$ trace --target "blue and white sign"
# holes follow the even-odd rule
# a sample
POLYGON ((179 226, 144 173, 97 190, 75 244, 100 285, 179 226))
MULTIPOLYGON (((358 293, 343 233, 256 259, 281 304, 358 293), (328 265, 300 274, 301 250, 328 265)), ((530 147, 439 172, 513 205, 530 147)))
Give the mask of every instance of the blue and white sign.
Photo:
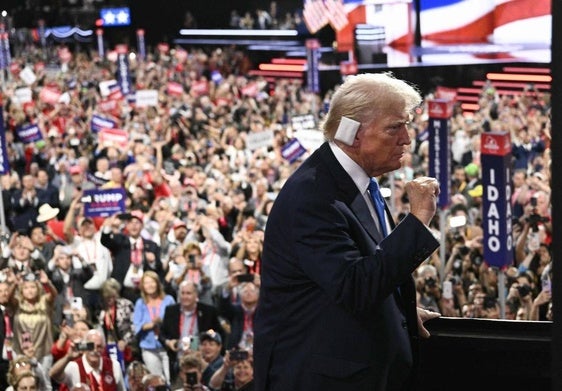
POLYGON ((116 128, 117 124, 112 120, 111 120, 95 114, 92 116, 91 123, 91 127, 92 131, 96 133, 102 130, 103 129, 111 129, 116 128))
POLYGON ((122 92, 125 96, 129 95, 133 90, 131 82, 131 78, 129 69, 129 65, 128 56, 127 52, 122 49, 118 51, 117 65, 118 67, 117 76, 117 80, 122 92))
POLYGON ((112 189, 95 189, 85 190, 83 193, 82 202, 84 206, 84 215, 88 217, 107 217, 119 213, 124 213, 126 209, 125 200, 126 202, 126 194, 124 188, 116 188, 112 189))
POLYGON ((34 142, 44 139, 37 124, 30 124, 32 125, 22 126, 17 128, 16 133, 20 141, 25 144, 34 142))
POLYGON ((429 136, 429 176, 436 178, 439 182, 440 186, 440 192, 437 205, 442 209, 446 208, 450 202, 450 175, 451 169, 450 138, 450 120, 452 113, 452 105, 451 101, 445 100, 428 100, 429 122, 428 130, 429 136))
POLYGON ((512 264, 513 256, 512 222, 511 197, 511 143, 509 133, 505 132, 499 133, 486 133, 481 134, 481 155, 483 196, 482 209, 484 237, 484 260, 488 265, 502 268, 512 264))
POLYGON ((306 149, 301 145, 298 139, 293 139, 288 142, 282 147, 282 156, 291 163, 293 163, 300 157, 306 153, 306 149))
POLYGON ((123 7, 119 8, 102 8, 100 11, 100 17, 103 21, 103 27, 125 26, 129 26, 131 24, 130 9, 127 7, 123 7))

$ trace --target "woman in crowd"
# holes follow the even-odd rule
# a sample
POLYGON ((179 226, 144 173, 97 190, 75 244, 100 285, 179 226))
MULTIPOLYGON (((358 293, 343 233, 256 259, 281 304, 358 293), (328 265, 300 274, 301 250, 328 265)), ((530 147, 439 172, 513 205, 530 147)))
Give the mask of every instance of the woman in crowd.
POLYGON ((98 322, 104 334, 107 343, 116 343, 119 349, 123 354, 125 362, 131 362, 135 357, 136 351, 138 347, 135 338, 135 330, 133 326, 133 321, 134 305, 130 300, 120 297, 121 284, 112 277, 103 283, 100 290, 102 301, 101 306, 103 307, 98 315, 98 322))
POLYGON ((17 306, 15 312, 13 325, 14 337, 14 351, 18 354, 24 354, 27 349, 33 348, 34 355, 41 363, 46 374, 52 365, 52 358, 50 350, 53 343, 53 326, 51 320, 54 299, 57 293, 55 288, 44 271, 42 270, 37 273, 39 277, 38 281, 35 274, 28 273, 24 276, 23 280, 18 286, 16 296, 15 295, 17 306))
MULTIPOLYGON (((231 351, 227 351, 225 355, 223 364, 213 375, 209 384, 212 389, 219 390, 249 391, 254 390, 254 381, 253 364, 251 356, 242 357, 238 360, 234 360, 231 356, 231 351)), ((247 353, 243 351, 235 351, 235 353, 247 353)))
POLYGON ((140 284, 141 297, 137 300, 135 304, 133 317, 134 329, 138 339, 142 354, 142 359, 149 369, 154 374, 162 374, 168 383, 170 381, 169 362, 167 352, 158 340, 160 325, 164 316, 165 308, 175 302, 173 297, 164 293, 163 286, 159 278, 158 274, 152 271, 145 271, 141 279, 140 284))
POLYGON ((27 371, 22 373, 16 377, 13 386, 13 390, 18 391, 33 391, 40 390, 38 387, 38 382, 36 377, 31 371, 27 371))
POLYGON ((32 373, 36 379, 37 389, 40 390, 50 390, 51 388, 50 381, 40 365, 35 359, 24 356, 20 356, 10 362, 7 378, 8 383, 12 385, 5 390, 8 391, 13 391, 18 389, 14 386, 18 383, 18 379, 24 374, 28 373, 32 373))

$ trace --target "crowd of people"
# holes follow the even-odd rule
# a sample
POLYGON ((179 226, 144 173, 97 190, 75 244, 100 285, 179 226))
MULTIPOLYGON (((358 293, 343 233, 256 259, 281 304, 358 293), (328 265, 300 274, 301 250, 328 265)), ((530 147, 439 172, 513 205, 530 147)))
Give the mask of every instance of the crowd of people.
MULTIPOLYGON (((88 53, 78 53, 58 67, 44 66, 45 53, 33 46, 12 60, 16 64, 2 89, 8 171, 0 178, 6 228, 1 243, 0 288, 2 355, 0 362, 0 387, 13 389, 124 390, 252 390, 253 378, 253 316, 259 299, 261 256, 264 232, 272 204, 288 177, 312 151, 295 160, 285 159, 282 148, 294 137, 292 118, 312 113, 317 121, 322 121, 332 89, 322 96, 308 92, 301 80, 280 79, 273 82, 246 76, 249 62, 243 51, 232 47, 219 49, 159 50, 143 60, 129 58, 134 88, 158 90, 158 100, 155 106, 137 107, 122 95, 104 95, 99 84, 116 78, 117 64, 88 53), (109 216, 88 216, 86 190, 122 188, 126 196, 125 209, 109 216), (94 116, 106 118, 128 134, 126 142, 102 137, 91 125, 94 116), (18 130, 37 124, 42 138, 26 144, 18 130), (266 145, 255 145, 251 135, 268 130, 274 135, 266 145), (54 101, 45 98, 45 87, 65 98, 54 101), (22 99, 22 87, 31 89, 31 100, 22 99), (36 77, 31 81, 23 75, 31 69, 36 77), (180 92, 170 90, 170 82, 180 86, 180 92)), ((499 95, 491 85, 482 90, 478 111, 468 117, 457 105, 452 120, 451 217, 464 216, 464 224, 441 228, 436 217, 430 225, 437 239, 446 230, 446 265, 436 252, 415 271, 418 305, 446 316, 500 319, 498 274, 507 274, 505 319, 551 320, 550 122, 548 94, 531 87, 516 95, 499 95), (489 267, 483 257, 482 196, 479 135, 484 131, 510 131, 513 145, 512 206, 515 250, 513 264, 505 270, 489 267), (443 288, 451 283, 452 294, 443 288)), ((403 191, 406 182, 428 173, 427 106, 420 106, 408 127, 412 142, 400 169, 378 179, 382 187, 392 188, 386 203, 391 204, 396 222, 407 216, 410 204, 403 191)))

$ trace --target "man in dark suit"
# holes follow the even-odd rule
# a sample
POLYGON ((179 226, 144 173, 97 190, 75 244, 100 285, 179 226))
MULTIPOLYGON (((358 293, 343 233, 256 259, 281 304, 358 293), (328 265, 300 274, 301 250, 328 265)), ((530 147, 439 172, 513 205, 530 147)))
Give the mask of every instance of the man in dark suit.
POLYGON ((406 83, 386 74, 363 74, 347 78, 334 94, 324 126, 324 133, 328 141, 309 157, 286 183, 275 201, 265 231, 260 298, 254 322, 254 355, 256 391, 310 390, 341 391, 412 390, 416 353, 416 340, 429 335, 422 322, 440 314, 417 309, 414 284, 411 274, 439 245, 427 227, 436 211, 436 201, 439 190, 437 180, 424 176, 404 185, 410 201, 410 213, 395 227, 372 179, 399 168, 404 150, 410 143, 407 127, 412 111, 422 100, 418 92, 406 83), (380 208, 370 199, 378 195, 380 208))
POLYGON ((140 297, 139 285, 143 272, 150 270, 156 272, 159 276, 161 281, 164 281, 164 275, 163 266, 160 257, 160 248, 156 243, 141 236, 144 216, 140 211, 133 211, 124 217, 126 222, 125 226, 127 234, 120 232, 122 221, 115 215, 105 220, 100 241, 111 253, 114 261, 112 275, 122 286, 121 296, 134 302, 140 297))
MULTIPOLYGON (((191 281, 186 280, 181 283, 178 289, 178 303, 167 307, 164 316, 159 335, 159 339, 162 345, 166 347, 172 365, 177 365, 179 355, 185 354, 192 350, 196 351, 198 347, 199 334, 209 330, 213 330, 221 335, 221 342, 224 336, 224 332, 218 318, 218 313, 215 307, 198 302, 198 293, 197 286, 191 281)), ((177 374, 180 368, 171 368, 170 373, 177 374)))

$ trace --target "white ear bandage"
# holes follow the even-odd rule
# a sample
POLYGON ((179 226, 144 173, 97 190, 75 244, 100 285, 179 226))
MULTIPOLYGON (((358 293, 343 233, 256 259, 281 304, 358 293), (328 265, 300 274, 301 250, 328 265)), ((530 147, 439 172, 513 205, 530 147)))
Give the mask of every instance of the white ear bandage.
POLYGON ((342 142, 348 145, 353 145, 357 132, 361 124, 359 122, 346 117, 342 116, 337 130, 334 139, 342 142))

